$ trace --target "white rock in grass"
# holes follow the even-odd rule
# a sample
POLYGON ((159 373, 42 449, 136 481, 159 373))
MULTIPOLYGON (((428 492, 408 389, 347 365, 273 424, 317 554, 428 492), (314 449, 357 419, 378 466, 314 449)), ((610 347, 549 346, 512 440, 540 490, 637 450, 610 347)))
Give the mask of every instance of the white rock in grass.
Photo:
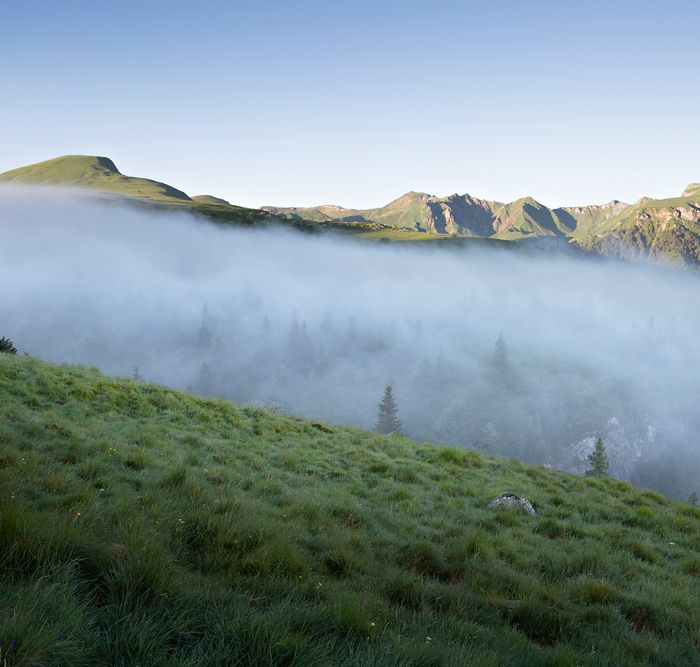
POLYGON ((523 509, 530 515, 534 516, 536 513, 530 502, 526 499, 509 492, 505 492, 496 497, 488 504, 487 509, 493 509, 504 508, 510 510, 523 509))

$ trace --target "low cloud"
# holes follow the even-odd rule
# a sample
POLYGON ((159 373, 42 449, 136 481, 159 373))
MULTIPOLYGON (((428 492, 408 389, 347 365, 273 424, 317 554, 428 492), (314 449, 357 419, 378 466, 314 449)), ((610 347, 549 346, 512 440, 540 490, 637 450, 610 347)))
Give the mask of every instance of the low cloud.
POLYGON ((61 189, 1 187, 0 200, 0 335, 10 336, 20 350, 51 361, 95 365, 116 376, 137 373, 147 380, 246 403, 279 404, 285 412, 370 428, 385 384, 393 383, 405 432, 412 436, 581 471, 596 435, 607 441, 613 474, 682 498, 699 487, 700 455, 699 365, 700 283, 697 275, 642 263, 628 264, 515 246, 506 251, 469 243, 459 247, 374 243, 329 235, 313 235, 276 229, 221 228, 183 212, 158 213, 98 198, 94 194, 61 189), (507 349, 505 364, 494 359, 494 343, 502 333, 507 349))

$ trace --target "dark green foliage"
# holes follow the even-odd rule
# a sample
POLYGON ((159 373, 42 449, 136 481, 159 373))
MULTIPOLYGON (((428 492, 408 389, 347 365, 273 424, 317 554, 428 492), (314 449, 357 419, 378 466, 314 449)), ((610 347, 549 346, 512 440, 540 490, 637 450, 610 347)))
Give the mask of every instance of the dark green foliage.
POLYGON ((13 343, 10 339, 6 337, 2 337, 0 340, 0 353, 17 354, 17 350, 13 343))
POLYGON ((378 412, 377 421, 375 427, 376 432, 385 434, 400 433, 401 429, 401 424, 398 418, 398 408, 393 393, 393 389, 390 384, 386 386, 381 402, 378 407, 378 412))
POLYGON ((586 472, 586 476, 602 476, 607 474, 609 463, 602 438, 599 437, 596 441, 594 450, 588 457, 588 461, 591 467, 586 472))
POLYGON ((698 506, 698 496, 697 492, 692 492, 689 497, 688 502, 690 504, 694 506, 698 506))
POLYGON ((130 379, 110 379, 91 369, 50 366, 27 357, 0 355, 0 663, 12 667, 35 665, 278 666, 352 666, 640 665, 696 666, 700 620, 700 510, 604 477, 584 479, 558 471, 270 413, 217 400, 205 400, 130 379), (538 517, 485 510, 486 503, 505 488, 529 498, 538 508, 538 517))

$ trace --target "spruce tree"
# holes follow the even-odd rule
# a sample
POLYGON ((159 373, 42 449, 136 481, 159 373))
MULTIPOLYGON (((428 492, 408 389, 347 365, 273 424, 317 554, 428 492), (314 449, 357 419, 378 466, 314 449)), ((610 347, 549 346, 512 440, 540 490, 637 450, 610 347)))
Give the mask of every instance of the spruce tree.
POLYGON ((594 450, 588 457, 588 461, 592 467, 586 472, 586 476, 602 476, 607 474, 608 466, 608 459, 602 438, 599 437, 596 441, 594 450))
POLYGON ((694 490, 689 497, 688 502, 689 504, 693 506, 697 506, 698 504, 698 495, 694 490))
POLYGON ((378 407, 378 412, 377 421, 375 427, 376 432, 387 434, 400 433, 401 429, 401 424, 398 418, 398 408, 393 393, 392 384, 388 384, 385 389, 382 399, 378 407))
POLYGON ((17 354, 17 349, 9 338, 3 337, 0 340, 0 353, 17 354))

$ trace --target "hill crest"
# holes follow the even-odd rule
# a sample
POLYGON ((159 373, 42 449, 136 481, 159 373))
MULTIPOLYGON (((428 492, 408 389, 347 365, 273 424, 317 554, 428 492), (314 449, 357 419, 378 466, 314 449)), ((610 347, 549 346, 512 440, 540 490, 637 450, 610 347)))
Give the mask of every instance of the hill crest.
POLYGON ((92 188, 116 194, 158 201, 193 201, 186 193, 162 182, 144 178, 127 176, 121 173, 112 159, 104 156, 74 155, 66 155, 11 170, 0 174, 0 181, 31 185, 67 185, 92 188))

